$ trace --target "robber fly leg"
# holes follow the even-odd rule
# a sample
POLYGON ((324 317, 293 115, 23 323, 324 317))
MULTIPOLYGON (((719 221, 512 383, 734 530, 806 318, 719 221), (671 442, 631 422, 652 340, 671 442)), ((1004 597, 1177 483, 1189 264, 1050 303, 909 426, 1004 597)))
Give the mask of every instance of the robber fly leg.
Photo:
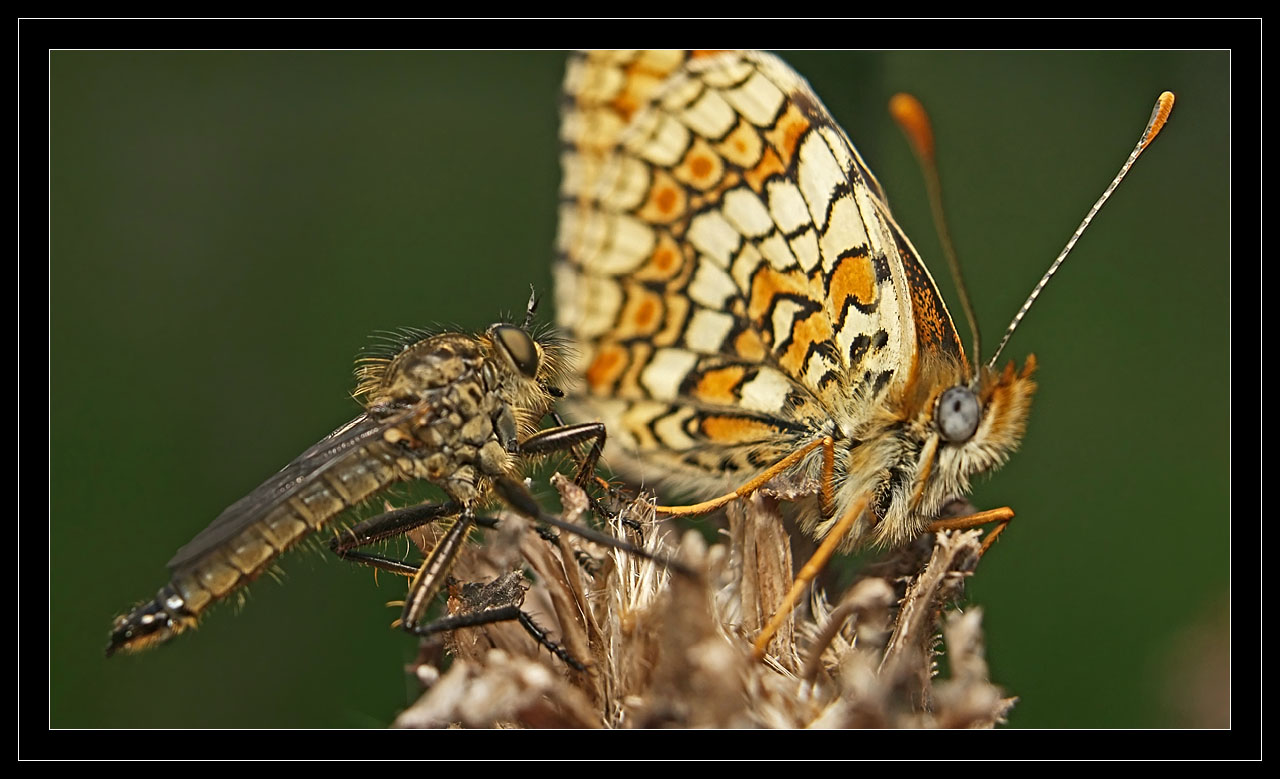
MULTIPOLYGON (((414 577, 407 596, 401 622, 406 632, 423 637, 455 629, 511 620, 516 620, 536 641, 572 667, 583 671, 583 666, 550 638, 508 595, 505 606, 491 607, 469 603, 474 612, 446 617, 424 625, 419 623, 444 582, 472 524, 494 530, 501 522, 494 517, 465 515, 460 504, 451 501, 440 504, 425 504, 387 512, 359 523, 344 531, 330 542, 330 549, 342 559, 414 577), (428 523, 456 518, 457 521, 438 542, 421 566, 417 566, 376 554, 358 551, 359 547, 401 536, 428 523)), ((539 528, 540 535, 554 543, 558 536, 551 529, 539 528)), ((489 595, 490 602, 497 596, 489 595)))
MULTIPOLYGON (((557 413, 552 412, 551 417, 557 426, 539 432, 519 444, 519 451, 523 454, 539 455, 559 451, 568 451, 577 466, 574 483, 585 491, 595 475, 595 470, 602 453, 607 434, 605 424, 597 422, 566 425, 557 413), (591 441, 591 447, 585 457, 579 458, 576 446, 591 441)), ((617 518, 617 513, 607 509, 588 491, 587 495, 592 511, 605 520, 617 518)), ((631 520, 624 520, 624 525, 641 535, 641 525, 631 520)), ((602 480, 595 479, 611 493, 613 489, 602 480)))
POLYGON ((511 508, 527 517, 552 526, 562 531, 574 534, 589 541, 622 551, 640 558, 653 560, 667 566, 672 570, 683 575, 696 577, 697 573, 665 554, 657 554, 584 525, 578 525, 548 514, 542 510, 536 500, 521 483, 508 477, 499 477, 494 480, 495 490, 511 508))
POLYGON ((464 612, 444 617, 424 625, 406 626, 406 630, 416 635, 424 637, 460 629, 514 620, 539 644, 576 670, 585 671, 585 666, 551 638, 521 607, 524 596, 523 575, 518 570, 487 583, 458 583, 450 581, 450 593, 459 597, 464 612))
POLYGON ((574 481, 580 487, 585 488, 593 476, 606 439, 606 429, 603 423, 594 422, 559 426, 540 431, 519 443, 519 453, 537 455, 560 451, 574 451, 575 446, 592 440, 592 446, 585 458, 577 463, 578 467, 574 481))
MULTIPOLYGON (((388 539, 403 536, 409 532, 428 523, 450 519, 462 513, 462 505, 449 501, 441 504, 424 504, 391 511, 360 522, 348 529, 343 530, 329 542, 330 549, 342 559, 409 576, 416 574, 420 568, 383 555, 355 550, 388 539)), ((479 517, 474 520, 486 528, 496 526, 497 520, 486 517, 479 517)))
POLYGON ((415 571, 405 600, 400 625, 409 632, 414 633, 417 626, 421 624, 435 596, 446 581, 475 521, 475 517, 468 511, 463 511, 436 544, 422 564, 415 571))

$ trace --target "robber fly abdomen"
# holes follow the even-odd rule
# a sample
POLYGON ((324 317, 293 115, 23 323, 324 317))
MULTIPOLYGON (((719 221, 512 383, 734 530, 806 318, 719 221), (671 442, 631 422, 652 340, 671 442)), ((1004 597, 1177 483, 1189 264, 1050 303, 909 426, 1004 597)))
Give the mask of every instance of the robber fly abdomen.
POLYGON ((564 358, 559 341, 548 335, 534 340, 523 327, 498 323, 479 336, 451 332, 414 341, 387 358, 366 358, 356 372, 360 382, 354 395, 365 404, 365 412, 309 449, 249 495, 228 508, 170 560, 171 579, 153 600, 116 619, 107 652, 141 649, 162 642, 192 626, 210 604, 231 594, 269 566, 283 551, 341 513, 398 481, 427 480, 440 487, 449 499, 444 503, 375 517, 350 530, 351 542, 332 545, 339 555, 404 573, 404 564, 370 554, 350 552, 350 548, 441 518, 459 518, 415 576, 404 622, 415 625, 445 578, 478 508, 489 499, 497 483, 506 498, 524 489, 514 480, 526 457, 595 442, 579 473, 580 481, 593 470, 604 436, 603 426, 594 423, 537 431, 558 392, 564 358))
POLYGON ((108 655, 119 649, 136 650, 166 640, 194 623, 205 608, 254 579, 288 548, 321 527, 332 518, 403 477, 398 470, 395 453, 385 444, 371 443, 346 456, 322 474, 296 488, 295 492, 262 516, 246 523, 223 521, 251 516, 235 509, 249 509, 244 500, 232 506, 213 525, 180 550, 170 562, 171 579, 151 601, 116 620, 108 655), (225 526, 226 532, 213 533, 225 526))

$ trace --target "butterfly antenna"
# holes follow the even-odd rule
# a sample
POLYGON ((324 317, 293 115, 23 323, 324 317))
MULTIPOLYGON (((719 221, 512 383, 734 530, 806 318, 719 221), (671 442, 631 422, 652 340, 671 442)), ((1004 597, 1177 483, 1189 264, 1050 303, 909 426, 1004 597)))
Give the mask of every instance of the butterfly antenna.
POLYGON ((1033 290, 1013 319, 988 363, 988 367, 993 367, 1000 354, 1018 325, 1050 279, 1056 272, 1081 235, 1141 154, 1163 128, 1171 112, 1175 99, 1173 93, 1166 91, 1159 96, 1148 122, 1139 141, 1114 179, 1089 211, 1064 248, 1033 290))
POLYGON ((973 338, 972 365, 980 363, 980 335, 976 315, 964 281, 961 269, 947 225, 942 204, 940 180, 936 163, 934 138, 927 113, 917 98, 905 93, 899 93, 890 98, 889 111, 906 136, 916 155, 925 177, 926 187, 936 229, 960 299, 961 306, 969 324, 973 338))

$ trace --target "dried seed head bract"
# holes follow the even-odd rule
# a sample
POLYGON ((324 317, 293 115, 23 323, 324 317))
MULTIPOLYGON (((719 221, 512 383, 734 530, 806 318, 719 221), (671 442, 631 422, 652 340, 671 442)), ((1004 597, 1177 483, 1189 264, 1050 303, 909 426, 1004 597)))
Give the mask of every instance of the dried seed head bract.
MULTIPOLYGON (((619 516, 641 524, 645 548, 670 550, 701 576, 672 575, 655 562, 581 543, 562 534, 557 545, 544 541, 508 512, 496 540, 468 547, 454 571, 458 578, 490 583, 486 588, 458 584, 450 589, 450 613, 474 611, 481 596, 516 599, 544 632, 584 666, 578 670, 538 643, 514 620, 458 630, 443 638, 453 661, 441 672, 438 653, 428 653, 415 670, 427 689, 394 723, 400 727, 710 728, 991 727, 1003 721, 1015 701, 988 680, 979 609, 952 610, 980 554, 979 531, 929 534, 866 569, 845 591, 812 598, 811 607, 776 638, 764 663, 751 660, 751 641, 792 581, 789 546, 773 499, 757 496, 729 509, 728 543, 708 546, 696 531, 678 535, 653 521, 652 504, 636 499, 619 516), (937 676, 937 658, 945 650, 949 674, 937 676), (512 575, 523 567, 532 573, 531 581, 512 575)), ((584 522, 587 499, 571 482, 557 475, 552 480, 561 495, 566 521, 584 522)), ((636 534, 614 522, 614 532, 635 543, 636 534)))

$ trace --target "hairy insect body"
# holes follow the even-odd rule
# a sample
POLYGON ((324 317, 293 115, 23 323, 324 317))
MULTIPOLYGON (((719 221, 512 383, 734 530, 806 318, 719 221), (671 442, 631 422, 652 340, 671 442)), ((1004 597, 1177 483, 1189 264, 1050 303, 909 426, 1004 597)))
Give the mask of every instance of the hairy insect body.
MULTIPOLYGON (((478 340, 457 334, 446 334, 414 345, 392 363, 387 373, 393 378, 384 396, 374 395, 370 399, 378 414, 392 417, 406 404, 416 408, 410 419, 387 428, 382 437, 397 450, 396 467, 409 479, 425 479, 441 487, 455 502, 471 507, 488 491, 487 482, 492 476, 511 475, 517 466, 512 454, 517 438, 516 422, 510 406, 512 401, 478 340)), ((539 417, 548 410, 544 407, 538 410, 539 417)))
MULTIPOLYGON (((366 412, 322 440, 245 498, 232 505, 170 560, 171 579, 154 598, 115 620, 107 654, 141 649, 165 641, 193 625, 210 604, 231 594, 269 567, 285 550, 347 510, 397 482, 425 479, 443 490, 454 513, 467 518, 490 496, 494 478, 515 476, 520 464, 519 442, 533 434, 553 403, 548 381, 559 378, 562 360, 553 338, 539 344, 515 325, 495 325, 481 335, 446 333, 417 340, 389 358, 366 358, 356 372, 360 383, 353 395, 364 403, 366 412)), ((444 550, 433 566, 439 570, 451 562, 456 549, 444 550)), ((428 600, 434 590, 419 595, 428 600)))

